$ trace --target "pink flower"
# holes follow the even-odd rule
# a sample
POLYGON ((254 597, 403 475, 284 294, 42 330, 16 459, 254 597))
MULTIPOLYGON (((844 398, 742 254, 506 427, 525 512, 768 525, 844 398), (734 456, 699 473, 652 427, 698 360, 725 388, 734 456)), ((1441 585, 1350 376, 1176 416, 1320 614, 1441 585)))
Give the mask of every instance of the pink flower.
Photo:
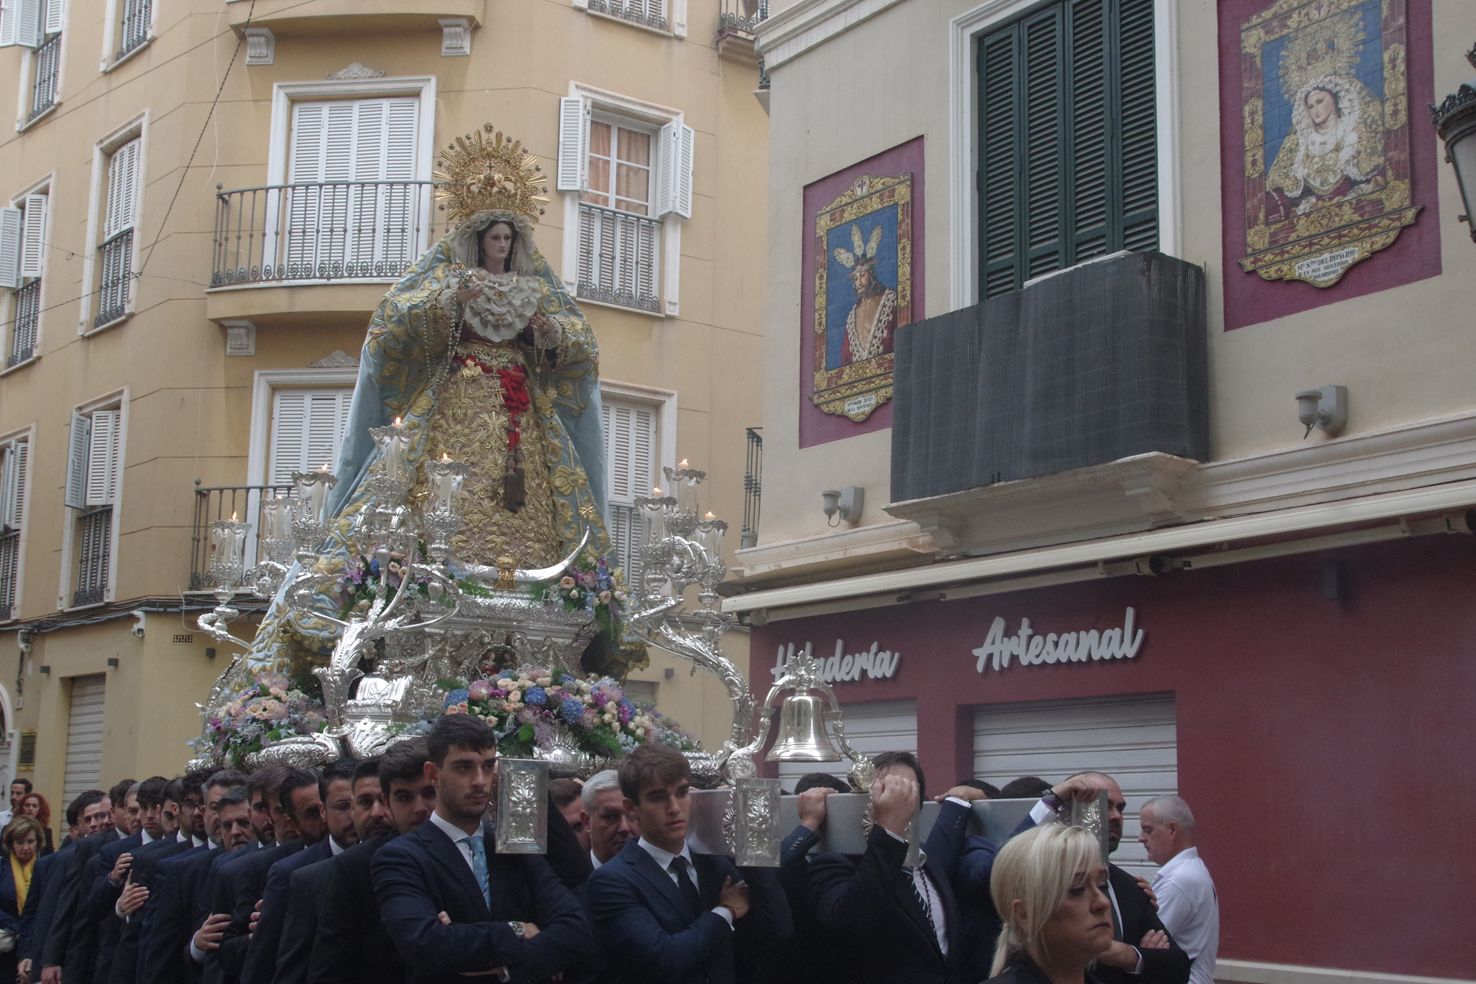
POLYGON ((487 680, 477 680, 470 684, 468 688, 468 693, 471 700, 478 701, 485 701, 492 695, 493 689, 487 680))
POLYGON ((564 576, 559 583, 560 588, 566 590, 572 589, 575 587, 576 583, 574 578, 570 576, 564 576))

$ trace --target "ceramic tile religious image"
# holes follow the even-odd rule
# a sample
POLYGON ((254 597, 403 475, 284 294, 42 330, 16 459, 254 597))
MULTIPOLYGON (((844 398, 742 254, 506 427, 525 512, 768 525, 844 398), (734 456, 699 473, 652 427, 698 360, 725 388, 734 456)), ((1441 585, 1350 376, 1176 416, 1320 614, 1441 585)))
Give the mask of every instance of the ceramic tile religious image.
POLYGON ((1241 22, 1242 109, 1245 129, 1245 213, 1247 254, 1239 260, 1242 268, 1267 280, 1299 280, 1324 288, 1337 283, 1350 267, 1392 244, 1420 213, 1411 196, 1406 25, 1406 0, 1279 0, 1241 22))

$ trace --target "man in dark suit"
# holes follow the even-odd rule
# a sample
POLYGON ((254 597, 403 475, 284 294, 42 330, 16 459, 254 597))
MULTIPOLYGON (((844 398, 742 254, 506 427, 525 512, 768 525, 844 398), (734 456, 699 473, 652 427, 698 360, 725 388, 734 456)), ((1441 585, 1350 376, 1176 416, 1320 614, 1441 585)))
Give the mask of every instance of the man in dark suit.
POLYGON ((88 863, 106 845, 130 832, 126 813, 121 805, 134 781, 125 780, 112 787, 107 798, 94 808, 88 827, 93 830, 78 843, 70 864, 57 873, 60 879, 53 923, 42 958, 42 977, 44 984, 58 984, 64 967, 74 961, 79 968, 85 958, 90 968, 91 940, 74 940, 79 927, 79 910, 85 909, 84 880, 88 863), (124 825, 123 832, 116 829, 120 819, 124 825))
POLYGON ((960 967, 958 939, 959 915, 946 874, 933 870, 927 860, 908 868, 907 829, 923 803, 924 776, 915 756, 906 752, 889 752, 875 757, 876 778, 871 788, 873 824, 864 853, 855 861, 838 854, 821 854, 811 861, 807 875, 807 895, 817 922, 859 952, 868 969, 867 978, 905 984, 942 984, 980 979, 983 970, 960 967))
POLYGON ((686 841, 690 799, 690 767, 685 757, 667 745, 640 745, 619 766, 619 781, 627 808, 635 817, 640 836, 592 874, 587 885, 588 904, 606 957, 606 977, 614 981, 727 984, 744 980, 761 951, 788 938, 792 931, 792 915, 776 876, 771 872, 752 868, 741 873, 727 857, 693 854, 686 841))
MULTIPOLYGON (((435 807, 436 788, 424 774, 428 756, 426 739, 420 737, 395 743, 380 757, 376 777, 389 830, 365 837, 360 844, 336 858, 319 914, 317 935, 308 964, 307 980, 312 984, 398 984, 406 978, 405 967, 382 922, 373 888, 372 859, 393 836, 410 833, 426 821, 435 807)), ((370 782, 356 772, 355 789, 356 809, 370 782)), ((279 958, 279 973, 288 955, 285 947, 279 958)))
POLYGON ((38 862, 23 916, 31 920, 31 931, 19 959, 19 965, 33 981, 41 977, 42 955, 53 926, 56 908, 60 894, 58 886, 63 877, 60 873, 71 866, 76 846, 85 834, 88 822, 83 815, 90 810, 95 816, 107 794, 100 790, 89 790, 76 797, 66 808, 65 817, 68 827, 68 837, 59 850, 38 862))
MULTIPOLYGON (((286 914, 277 954, 273 984, 306 984, 323 917, 329 904, 329 892, 334 873, 340 863, 364 845, 393 833, 380 791, 378 772, 381 758, 375 757, 358 762, 351 776, 350 818, 358 843, 326 860, 310 864, 292 873, 289 880, 286 914)), ((330 792, 327 805, 331 831, 335 796, 330 792)), ((353 942, 360 948, 367 947, 368 937, 361 936, 353 942)), ((367 889, 372 907, 372 888, 367 889)))
POLYGON ((132 882, 134 864, 143 848, 159 842, 164 834, 162 815, 164 796, 169 780, 161 776, 154 776, 136 784, 129 792, 127 801, 129 814, 135 828, 129 835, 107 846, 91 861, 88 873, 87 904, 95 954, 92 964, 84 978, 84 984, 108 980, 123 925, 123 917, 115 911, 126 886, 132 882))
POLYGON ((198 913, 213 886, 210 875, 214 862, 255 843, 243 775, 235 770, 223 770, 210 776, 205 789, 204 819, 209 843, 160 862, 156 887, 145 908, 139 943, 136 980, 150 984, 183 984, 198 977, 201 967, 191 957, 192 934, 199 928, 198 913))
POLYGON ((572 972, 596 959, 597 951, 583 910, 540 855, 494 854, 492 835, 481 822, 493 787, 497 736, 483 721, 468 715, 443 715, 427 738, 426 776, 437 788, 436 808, 424 825, 384 845, 373 858, 372 874, 383 923, 400 951, 412 982, 461 982, 461 975, 493 971, 518 982, 572 972))
POLYGON ((207 984, 238 984, 244 969, 255 914, 263 893, 268 872, 274 863, 303 849, 305 845, 295 819, 283 805, 281 794, 285 786, 310 790, 314 802, 312 822, 319 835, 322 829, 321 802, 317 792, 318 776, 309 770, 274 765, 258 771, 269 772, 265 790, 271 807, 271 822, 278 843, 221 863, 212 893, 209 914, 229 913, 230 917, 218 945, 205 953, 203 981, 207 984))
POLYGON ((296 781, 284 783, 279 794, 306 846, 303 850, 278 861, 270 867, 262 895, 258 921, 250 935, 242 984, 272 984, 278 961, 279 946, 286 923, 292 875, 303 868, 338 855, 358 843, 358 834, 353 825, 352 777, 357 763, 351 759, 341 759, 325 767, 315 784, 309 786, 303 781, 313 773, 303 771, 296 781))
POLYGON ((200 770, 175 779, 167 787, 161 812, 161 822, 167 836, 173 826, 173 834, 143 848, 136 855, 129 876, 134 885, 142 886, 145 892, 144 907, 125 917, 108 978, 109 984, 136 984, 139 946, 149 910, 149 901, 157 892, 159 881, 159 867, 163 862, 206 845, 206 825, 203 808, 204 792, 203 787, 211 773, 200 770))

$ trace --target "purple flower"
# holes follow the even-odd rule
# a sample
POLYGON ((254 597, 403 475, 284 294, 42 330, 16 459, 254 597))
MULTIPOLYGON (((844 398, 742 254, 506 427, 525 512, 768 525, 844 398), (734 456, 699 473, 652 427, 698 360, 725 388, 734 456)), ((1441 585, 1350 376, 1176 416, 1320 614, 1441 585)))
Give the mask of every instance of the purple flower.
POLYGON ((547 702, 547 694, 544 688, 535 686, 528 689, 524 695, 524 700, 526 704, 533 706, 544 706, 547 702))
POLYGON ((470 684, 468 688, 468 695, 470 700, 479 701, 485 701, 491 696, 493 689, 489 681, 485 680, 477 680, 470 684))
POLYGON ((575 698, 566 698, 560 708, 560 713, 565 721, 572 726, 581 723, 584 717, 584 705, 575 698))

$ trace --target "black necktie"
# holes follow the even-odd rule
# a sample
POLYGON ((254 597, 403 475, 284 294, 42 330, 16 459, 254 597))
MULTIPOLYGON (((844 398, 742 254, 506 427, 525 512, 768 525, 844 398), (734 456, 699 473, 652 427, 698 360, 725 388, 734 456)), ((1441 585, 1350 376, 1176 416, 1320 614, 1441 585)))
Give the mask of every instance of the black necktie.
POLYGON ((700 897, 697 887, 687 872, 688 863, 685 857, 677 856, 671 861, 671 870, 675 873, 679 889, 683 897, 689 916, 695 919, 700 914, 701 906, 700 897))

